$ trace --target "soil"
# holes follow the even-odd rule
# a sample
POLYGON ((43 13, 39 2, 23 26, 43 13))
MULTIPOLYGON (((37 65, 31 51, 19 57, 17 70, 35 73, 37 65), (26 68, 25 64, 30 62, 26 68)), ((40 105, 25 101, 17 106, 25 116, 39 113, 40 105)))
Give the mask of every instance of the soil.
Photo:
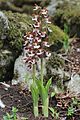
MULTIPOLYGON (((6 111, 7 112, 11 114, 11 111, 13 106, 17 108, 18 110, 17 114, 18 120, 25 120, 21 118, 24 117, 28 118, 28 120, 53 120, 52 115, 51 117, 51 113, 48 118, 44 118, 44 117, 40 115, 39 117, 35 118, 33 113, 32 104, 32 100, 31 95, 29 91, 24 91, 20 90, 20 86, 19 85, 15 85, 11 86, 8 90, 5 90, 3 85, 0 85, 0 91, 1 99, 6 106, 5 108, 0 108, 0 120, 3 120, 3 115, 6 115, 6 111)), ((72 117, 71 119, 66 117, 67 115, 67 109, 70 104, 71 104, 72 100, 72 96, 68 93, 66 94, 59 94, 56 96, 52 98, 50 98, 50 105, 51 107, 55 107, 55 108, 60 114, 59 119, 53 119, 56 120, 62 120, 64 117, 64 120, 76 120, 80 120, 80 108, 79 110, 80 105, 79 107, 75 105, 74 107, 75 109, 74 119, 72 117)), ((77 100, 80 102, 79 99, 80 101, 80 97, 78 96, 77 100)))
POLYGON ((80 38, 78 38, 74 39, 71 43, 71 50, 68 56, 68 58, 70 61, 70 62, 68 66, 70 66, 69 69, 71 69, 71 73, 75 74, 76 73, 80 75, 80 38))

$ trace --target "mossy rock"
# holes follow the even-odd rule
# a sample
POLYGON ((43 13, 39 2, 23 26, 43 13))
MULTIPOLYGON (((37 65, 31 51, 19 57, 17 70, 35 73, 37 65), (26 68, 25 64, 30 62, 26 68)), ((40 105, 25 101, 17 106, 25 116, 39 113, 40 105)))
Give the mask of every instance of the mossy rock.
POLYGON ((19 0, 19 3, 17 0, 13 0, 13 3, 17 6, 21 6, 25 4, 28 5, 26 4, 31 5, 37 4, 41 6, 45 6, 49 4, 51 0, 44 0, 46 1, 40 0, 19 0))
POLYGON ((11 0, 13 1, 8 0, 4 1, 6 0, 0 0, 0 8, 1 10, 5 10, 9 11, 9 10, 13 12, 25 13, 32 14, 33 12, 32 13, 34 5, 35 4, 37 4, 43 7, 48 5, 51 0, 45 0, 47 1, 39 0, 18 0, 20 1, 16 0, 11 0))
POLYGON ((21 51, 22 47, 22 37, 24 34, 24 33, 28 31, 30 27, 29 26, 30 22, 31 23, 30 17, 25 14, 14 13, 10 12, 4 12, 8 19, 9 23, 9 29, 7 33, 7 39, 9 40, 5 41, 8 43, 9 48, 13 50, 14 52, 18 52, 21 51))
POLYGON ((70 37, 77 36, 75 37, 80 37, 80 9, 79 5, 75 4, 77 3, 73 4, 70 4, 66 2, 67 3, 64 3, 58 6, 56 11, 54 15, 53 16, 53 20, 54 24, 58 25, 61 29, 64 29, 64 24, 67 24, 69 28, 69 33, 70 37))
POLYGON ((1 48, 0 55, 0 82, 3 81, 7 81, 11 80, 13 76, 14 64, 14 58, 12 52, 7 50, 2 50, 1 48))
MULTIPOLYGON (((10 12, 5 12, 4 10, 3 14, 7 17, 8 21, 8 29, 4 32, 3 32, 3 36, 5 32, 5 36, 7 36, 3 39, 0 39, 0 81, 5 81, 12 80, 14 67, 14 63, 17 57, 21 54, 22 50, 22 44, 24 33, 28 31, 30 28, 29 24, 31 23, 31 18, 25 14, 14 13, 10 12)), ((2 27, 3 31, 4 30, 5 23, 2 27)))
POLYGON ((62 89, 63 85, 62 87, 62 82, 63 78, 61 70, 63 70, 63 68, 65 64, 64 60, 57 55, 56 53, 52 53, 51 57, 50 57, 46 63, 46 72, 45 79, 47 80, 51 78, 52 76, 52 84, 58 86, 58 88, 62 89))
POLYGON ((50 49, 50 51, 55 52, 59 52, 63 47, 64 38, 68 38, 68 36, 65 32, 64 34, 64 31, 57 26, 52 24, 51 23, 48 27, 53 31, 49 34, 49 43, 51 44, 50 49))
POLYGON ((52 31, 49 35, 49 41, 52 45, 53 44, 58 40, 63 41, 65 36, 67 37, 67 33, 66 35, 63 30, 62 30, 57 26, 53 24, 49 24, 51 25, 48 25, 48 28, 49 26, 52 31))

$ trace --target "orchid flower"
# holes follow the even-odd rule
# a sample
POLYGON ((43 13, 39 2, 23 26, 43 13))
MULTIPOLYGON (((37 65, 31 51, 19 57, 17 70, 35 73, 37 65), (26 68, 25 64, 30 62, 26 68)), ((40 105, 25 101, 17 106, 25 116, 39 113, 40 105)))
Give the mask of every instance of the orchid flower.
POLYGON ((39 22, 35 22, 37 23, 33 24, 33 27, 36 28, 40 28, 41 23, 39 22))
POLYGON ((51 20, 50 22, 49 18, 45 18, 45 22, 48 24, 51 24, 51 20))
POLYGON ((39 16, 38 15, 34 15, 32 18, 32 20, 37 22, 39 18, 39 16))
POLYGON ((43 15, 47 15, 48 14, 48 10, 45 8, 41 10, 41 14, 43 15))
POLYGON ((41 8, 41 7, 35 4, 35 8, 32 10, 36 11, 41 8))
POLYGON ((40 95, 39 91, 40 91, 37 85, 35 88, 35 79, 36 69, 36 65, 39 63, 37 62, 40 58, 41 62, 41 80, 39 84, 38 84, 42 90, 41 92, 43 93, 41 95, 43 107, 42 108, 43 113, 45 117, 48 117, 48 102, 49 104, 48 90, 51 82, 49 81, 46 86, 46 88, 43 84, 43 60, 44 58, 48 58, 52 55, 51 54, 48 50, 48 49, 50 46, 48 42, 48 32, 52 32, 52 31, 48 26, 48 25, 43 26, 43 22, 45 24, 49 24, 51 23, 50 19, 48 15, 48 10, 45 8, 41 9, 41 7, 35 4, 34 10, 33 8, 35 14, 33 14, 32 19, 33 23, 34 22, 31 26, 32 28, 31 32, 26 33, 24 36, 24 45, 23 43, 24 49, 24 56, 23 60, 26 64, 30 71, 31 70, 32 70, 33 76, 32 75, 33 79, 33 84, 31 86, 31 91, 33 100, 33 104, 34 112, 35 117, 38 116, 38 103, 39 93, 40 95))

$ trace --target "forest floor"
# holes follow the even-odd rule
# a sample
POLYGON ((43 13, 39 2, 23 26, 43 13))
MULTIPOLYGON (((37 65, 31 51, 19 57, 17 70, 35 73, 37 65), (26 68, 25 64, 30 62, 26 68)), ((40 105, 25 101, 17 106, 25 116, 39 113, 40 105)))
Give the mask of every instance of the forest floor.
MULTIPOLYGON (((6 108, 0 108, 0 120, 3 120, 3 116, 6 115, 6 111, 7 112, 11 114, 11 111, 13 106, 17 108, 18 110, 17 114, 18 120, 25 120, 25 119, 22 118, 24 117, 28 118, 26 120, 80 120, 80 96, 76 97, 78 98, 73 97, 70 93, 58 94, 52 98, 50 98, 50 106, 56 109, 56 114, 58 111, 59 115, 57 119, 52 117, 50 113, 49 112, 49 116, 48 118, 44 118, 44 117, 40 115, 39 117, 35 118, 33 114, 32 101, 31 93, 28 91, 24 91, 20 90, 20 89, 19 85, 14 85, 9 88, 7 89, 9 90, 5 90, 3 86, 4 85, 0 85, 0 91, 1 99, 6 106, 4 107, 6 108), (68 109, 72 104, 73 106, 74 112, 71 116, 67 116, 68 109)), ((56 116, 56 115, 57 114, 53 115, 56 116)), ((41 113, 41 110, 40 111, 41 113)))

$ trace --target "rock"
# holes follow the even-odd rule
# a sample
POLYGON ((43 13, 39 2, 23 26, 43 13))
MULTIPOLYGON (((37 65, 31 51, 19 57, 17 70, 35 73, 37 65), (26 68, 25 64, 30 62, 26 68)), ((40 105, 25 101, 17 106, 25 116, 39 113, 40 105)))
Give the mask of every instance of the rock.
POLYGON ((54 53, 52 53, 51 57, 49 59, 46 64, 46 72, 45 79, 47 80, 51 78, 52 76, 52 83, 53 87, 56 91, 54 92, 59 92, 61 88, 62 90, 63 86, 64 73, 65 75, 64 70, 64 60, 61 58, 60 58, 58 54, 54 53))
POLYGON ((21 55, 16 59, 14 67, 14 73, 13 84, 16 84, 14 82, 16 81, 18 83, 25 81, 27 73, 27 67, 23 61, 23 55, 21 55))
POLYGON ((63 30, 62 30, 57 26, 53 24, 52 24, 48 26, 52 31, 49 35, 49 42, 51 45, 50 49, 52 52, 56 51, 55 52, 59 50, 63 47, 63 43, 65 36, 67 39, 68 35, 63 32, 63 30))
POLYGON ((30 20, 29 16, 28 16, 24 14, 15 13, 9 12, 1 12, 1 14, 2 22, 0 18, 0 30, 3 30, 1 31, 3 32, 0 31, 1 35, 0 33, 0 81, 8 81, 12 80, 13 76, 14 67, 14 63, 17 57, 21 54, 22 48, 22 37, 26 31, 30 28, 29 26, 30 20), (3 37, 4 36, 6 37, 3 37))
POLYGON ((14 62, 14 58, 11 51, 7 50, 1 50, 0 53, 0 81, 7 81, 11 80, 13 76, 14 62))
POLYGON ((77 95, 78 94, 80 94, 80 75, 76 74, 74 75, 73 76, 72 74, 71 79, 68 84, 68 89, 73 93, 77 95))
POLYGON ((80 4, 80 1, 76 2, 75 0, 74 3, 70 2, 63 2, 63 4, 59 4, 54 14, 53 15, 53 22, 57 25, 62 29, 64 29, 64 24, 67 24, 69 28, 69 32, 68 32, 70 37, 77 36, 75 37, 80 37, 80 28, 79 30, 80 26, 80 6, 79 8, 80 4))
POLYGON ((0 100, 0 108, 5 108, 6 105, 5 105, 1 99, 0 100))
MULTIPOLYGON (((22 87, 22 89, 26 87, 30 87, 30 86, 32 82, 32 70, 29 70, 28 66, 27 68, 27 62, 26 65, 23 61, 24 54, 23 56, 23 54, 21 55, 16 59, 14 67, 14 77, 12 81, 12 85, 13 84, 21 83, 22 87), (27 84, 27 85, 26 86, 26 84, 27 84)), ((40 76, 40 61, 38 61, 38 66, 36 66, 36 75, 38 79, 40 76)), ((46 70, 44 66, 44 76, 46 74, 46 70)), ((44 65, 45 67, 45 62, 47 61, 44 61, 44 65)))
POLYGON ((9 10, 13 12, 26 13, 32 14, 33 8, 35 3, 36 4, 37 4, 41 6, 45 6, 49 4, 50 0, 42 1, 44 0, 37 0, 39 1, 35 0, 24 0, 16 1, 18 0, 13 0, 9 1, 11 0, 8 0, 4 1, 6 0, 1 0, 0 3, 0 8, 1 10, 5 10, 9 11, 9 10))
POLYGON ((0 11, 0 39, 6 39, 6 37, 5 33, 8 31, 9 27, 8 23, 8 19, 3 12, 0 11))

